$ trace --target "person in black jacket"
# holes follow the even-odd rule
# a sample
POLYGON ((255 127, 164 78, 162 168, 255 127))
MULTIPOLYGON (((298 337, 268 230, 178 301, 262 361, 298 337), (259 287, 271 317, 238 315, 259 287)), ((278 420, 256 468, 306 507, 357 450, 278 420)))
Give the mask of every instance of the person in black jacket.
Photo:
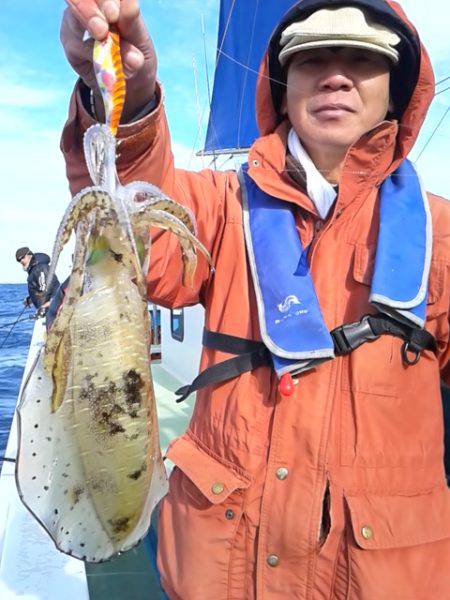
POLYGON ((16 259, 28 274, 27 282, 28 286, 28 296, 24 299, 24 303, 27 307, 32 303, 38 309, 44 309, 48 307, 51 299, 56 293, 59 287, 59 282, 55 274, 48 288, 48 278, 50 262, 50 258, 47 254, 41 253, 34 253, 27 247, 21 247, 16 252, 16 259))

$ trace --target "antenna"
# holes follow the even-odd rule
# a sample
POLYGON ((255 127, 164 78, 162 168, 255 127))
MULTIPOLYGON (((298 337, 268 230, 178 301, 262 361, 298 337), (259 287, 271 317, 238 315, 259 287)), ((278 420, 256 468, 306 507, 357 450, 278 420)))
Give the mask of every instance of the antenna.
MULTIPOLYGON (((195 55, 193 55, 192 60, 193 71, 194 79, 194 85, 196 101, 197 119, 198 123, 197 124, 198 129, 197 138, 201 136, 202 124, 203 116, 202 111, 200 105, 199 93, 198 82, 198 73, 195 55)), ((202 166, 204 166, 204 158, 202 155, 202 166)))
MULTIPOLYGON (((204 18, 204 14, 202 12, 201 17, 202 33, 203 41, 204 59, 206 78, 207 86, 208 100, 209 108, 211 108, 211 95, 209 75, 208 65, 207 61, 206 42, 206 38, 204 18)), ((216 155, 213 151, 213 159, 212 163, 215 169, 216 167, 216 155)))

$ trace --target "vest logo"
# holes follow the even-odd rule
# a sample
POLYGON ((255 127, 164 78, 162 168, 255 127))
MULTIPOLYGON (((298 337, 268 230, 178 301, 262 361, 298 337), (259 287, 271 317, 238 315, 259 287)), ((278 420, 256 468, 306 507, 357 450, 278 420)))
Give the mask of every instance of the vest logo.
POLYGON ((283 313, 287 313, 293 305, 297 305, 301 304, 299 300, 296 295, 288 295, 283 302, 277 305, 279 312, 283 313))

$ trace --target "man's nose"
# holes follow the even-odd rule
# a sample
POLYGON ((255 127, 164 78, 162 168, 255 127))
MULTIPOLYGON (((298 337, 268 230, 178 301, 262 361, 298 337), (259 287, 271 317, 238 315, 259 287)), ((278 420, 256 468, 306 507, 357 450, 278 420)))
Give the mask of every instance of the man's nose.
POLYGON ((348 91, 352 89, 354 85, 353 81, 340 66, 336 66, 332 68, 326 69, 319 81, 319 87, 320 91, 340 91, 338 90, 348 91))

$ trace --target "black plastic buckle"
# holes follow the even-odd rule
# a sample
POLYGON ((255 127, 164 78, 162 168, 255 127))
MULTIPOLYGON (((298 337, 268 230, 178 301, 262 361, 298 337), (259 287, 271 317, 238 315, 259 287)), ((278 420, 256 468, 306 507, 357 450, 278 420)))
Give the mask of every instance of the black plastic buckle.
POLYGON ((403 345, 401 351, 403 361, 405 365, 412 366, 416 365, 419 361, 421 356, 421 349, 414 348, 412 343, 410 341, 406 341, 403 345), (413 358, 410 358, 408 352, 414 353, 413 358))
POLYGON ((367 341, 373 341, 379 338, 380 336, 374 333, 370 325, 369 319, 370 315, 366 315, 358 322, 343 325, 336 328, 331 332, 335 345, 335 350, 337 355, 343 355, 348 354, 367 341))

